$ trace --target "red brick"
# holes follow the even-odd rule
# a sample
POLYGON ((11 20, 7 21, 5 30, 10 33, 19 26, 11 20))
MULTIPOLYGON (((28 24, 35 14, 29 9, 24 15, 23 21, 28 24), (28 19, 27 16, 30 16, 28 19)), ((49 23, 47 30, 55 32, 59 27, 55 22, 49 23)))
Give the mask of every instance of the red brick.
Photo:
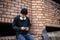
POLYGON ((2 5, 0 5, 0 8, 4 6, 2 5))
POLYGON ((13 18, 13 16, 11 15, 7 15, 7 18, 13 18))
POLYGON ((10 3, 18 5, 18 2, 14 1, 13 1, 10 3))
POLYGON ((1 16, 0 18, 0 23, 1 21, 1 16))
POLYGON ((6 15, 10 15, 11 13, 7 11, 5 13, 6 15))
POLYGON ((11 9, 15 10, 19 9, 16 7, 11 7, 11 9))
POLYGON ((17 5, 15 4, 14 6, 18 8, 22 7, 19 5, 17 5))
POLYGON ((6 5, 14 7, 14 4, 10 3, 9 3, 6 5))
POLYGON ((5 18, 7 16, 4 14, 1 16, 5 18))
POLYGON ((7 9, 8 12, 14 12, 14 10, 12 9, 7 9))
POLYGON ((0 15, 1 14, 4 12, 0 11, 0 15))
POLYGON ((12 11, 11 15, 15 15, 16 16, 18 14, 13 12, 12 11))
POLYGON ((4 22, 5 20, 4 19, 6 18, 2 18, 1 21, 4 22))
POLYGON ((9 19, 5 18, 4 22, 7 22, 8 20, 9 19))

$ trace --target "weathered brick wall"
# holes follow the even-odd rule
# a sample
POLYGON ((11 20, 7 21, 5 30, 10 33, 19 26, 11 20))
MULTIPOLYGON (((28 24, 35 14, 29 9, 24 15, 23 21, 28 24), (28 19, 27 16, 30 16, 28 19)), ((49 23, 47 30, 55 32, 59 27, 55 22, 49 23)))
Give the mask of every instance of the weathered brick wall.
POLYGON ((43 29, 47 26, 49 26, 60 27, 60 21, 59 16, 60 18, 59 11, 54 4, 54 2, 50 2, 51 0, 50 1, 44 0, 0 0, 0 22, 7 22, 12 23, 13 19, 16 15, 19 15, 21 8, 26 7, 28 9, 29 15, 27 16, 30 16, 32 25, 30 32, 32 33, 35 39, 36 40, 42 40, 41 34, 42 34, 43 29))
POLYGON ((60 9, 57 8, 60 8, 59 4, 56 3, 51 0, 47 0, 43 3, 46 3, 44 5, 43 14, 44 12, 45 22, 46 27, 47 26, 60 27, 60 15, 59 17, 60 13, 59 15, 60 11, 59 13, 60 9))
POLYGON ((41 33, 42 35, 42 30, 46 27, 44 26, 45 22, 44 18, 45 19, 43 12, 42 13, 44 6, 43 7, 44 3, 44 0, 34 0, 30 1, 32 2, 32 10, 31 8, 32 12, 32 18, 31 16, 32 20, 32 27, 31 31, 32 29, 32 34, 34 34, 35 40, 42 40, 41 33))
POLYGON ((0 0, 0 22, 5 22, 12 23, 13 19, 15 16, 20 14, 20 10, 23 8, 27 8, 29 13, 31 13, 31 1, 25 0, 0 0))

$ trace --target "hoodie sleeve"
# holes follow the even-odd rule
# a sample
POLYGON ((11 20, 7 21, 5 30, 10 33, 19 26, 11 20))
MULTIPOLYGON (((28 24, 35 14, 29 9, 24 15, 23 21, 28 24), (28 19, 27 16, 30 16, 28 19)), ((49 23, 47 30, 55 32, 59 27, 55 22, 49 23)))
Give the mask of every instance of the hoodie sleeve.
POLYGON ((12 24, 12 28, 16 31, 19 31, 20 29, 21 28, 17 26, 18 22, 17 24, 18 20, 18 19, 19 18, 15 17, 12 24))
POLYGON ((30 31, 31 25, 30 20, 28 16, 28 21, 29 29, 30 31))

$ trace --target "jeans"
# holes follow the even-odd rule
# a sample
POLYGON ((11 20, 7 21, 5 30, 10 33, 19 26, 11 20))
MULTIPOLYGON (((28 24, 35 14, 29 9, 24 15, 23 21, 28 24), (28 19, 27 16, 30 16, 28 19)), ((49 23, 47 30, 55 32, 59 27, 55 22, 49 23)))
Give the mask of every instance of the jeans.
POLYGON ((33 36, 30 34, 28 33, 24 35, 22 34, 18 34, 16 35, 17 39, 18 40, 34 40, 33 36))

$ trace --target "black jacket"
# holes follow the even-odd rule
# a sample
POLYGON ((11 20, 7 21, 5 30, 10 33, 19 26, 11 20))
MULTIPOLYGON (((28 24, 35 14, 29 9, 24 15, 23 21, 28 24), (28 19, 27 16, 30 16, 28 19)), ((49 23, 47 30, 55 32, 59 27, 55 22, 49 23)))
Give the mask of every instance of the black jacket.
POLYGON ((21 26, 25 27, 29 27, 30 30, 30 26, 31 26, 29 17, 26 17, 26 20, 20 20, 20 16, 16 16, 14 19, 13 24, 12 23, 13 29, 18 33, 20 33, 25 34, 29 32, 27 31, 23 31, 19 28, 23 27, 21 26))

